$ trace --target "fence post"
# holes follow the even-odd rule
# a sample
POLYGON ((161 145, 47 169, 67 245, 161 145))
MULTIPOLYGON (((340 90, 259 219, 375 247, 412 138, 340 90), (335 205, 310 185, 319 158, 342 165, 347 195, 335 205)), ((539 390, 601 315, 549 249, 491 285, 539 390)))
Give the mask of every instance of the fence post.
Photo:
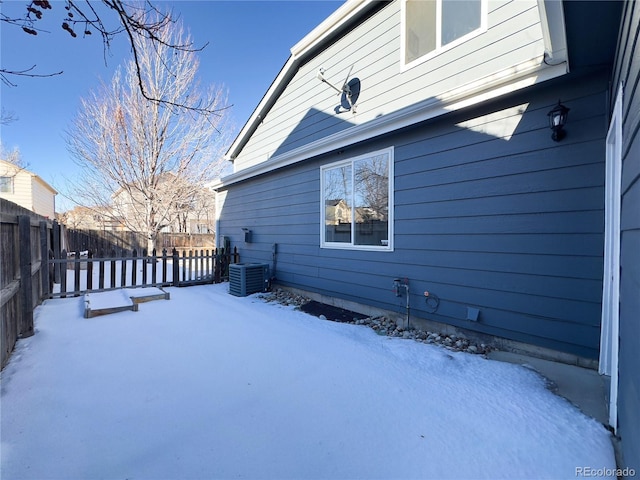
POLYGON ((19 338, 28 337, 34 335, 33 310, 33 299, 31 269, 32 265, 31 252, 31 221, 29 216, 25 215, 18 216, 19 232, 19 248, 20 270, 20 319, 18 333, 19 338))
MULTIPOLYGON (((152 283, 157 283, 157 252, 155 248, 154 247, 153 251, 152 278, 153 276, 152 283)), ((167 252, 164 248, 161 253, 162 253, 162 284, 166 283, 166 274, 167 262, 166 258, 167 256, 167 252)))
POLYGON ((187 270, 186 254, 186 250, 183 250, 183 280, 187 281, 188 280, 192 280, 193 278, 193 274, 192 261, 193 255, 191 250, 189 250, 188 264, 188 268, 187 270))
POLYGON ((43 220, 39 222, 40 234, 40 253, 41 263, 40 272, 41 294, 41 298, 48 297, 50 292, 49 287, 49 258, 48 233, 47 222, 43 220))
POLYGON ((121 271, 121 287, 125 287, 126 286, 127 264, 126 266, 127 261, 126 258, 127 254, 127 250, 122 250, 121 271))
POLYGON ((213 251, 213 269, 214 283, 221 283, 221 256, 219 252, 222 249, 216 248, 213 251))
POLYGON ((137 276, 138 254, 138 250, 134 249, 132 253, 132 263, 131 282, 132 286, 136 287, 137 281, 137 276))
POLYGON ((93 289, 93 254, 92 250, 88 250, 87 255, 87 265, 86 263, 87 269, 86 268, 87 274, 87 279, 86 284, 88 292, 89 291, 93 289))
MULTIPOLYGON (((164 286, 167 282, 166 278, 167 274, 167 251, 164 247, 161 253, 162 253, 162 277, 161 282, 164 286)), ((154 277, 154 283, 156 283, 157 282, 156 277, 156 263, 154 258, 154 263, 152 269, 154 277)), ((157 252, 153 255, 155 256, 157 252)), ((154 251, 155 252, 155 248, 154 251)))
MULTIPOLYGON (((60 225, 57 221, 53 221, 53 255, 55 260, 61 260, 61 229, 60 225)), ((61 283, 61 264, 57 262, 54 265, 54 283, 61 283)))
POLYGON ((147 257, 148 257, 147 250, 143 248, 142 253, 142 283, 145 287, 147 284, 147 264, 149 260, 147 257))
POLYGON ((174 247, 172 252, 173 260, 173 265, 172 269, 173 277, 173 286, 179 286, 180 281, 179 278, 179 256, 178 251, 174 247))
POLYGON ((199 273, 200 279, 204 279, 204 278, 207 273, 204 269, 204 261, 205 263, 204 256, 204 250, 201 249, 200 252, 200 269, 199 273))
POLYGON ((48 291, 51 299, 52 297, 53 299, 52 292, 53 294, 54 280, 54 274, 55 266, 56 265, 51 262, 54 260, 54 254, 52 249, 49 249, 48 254, 48 261, 49 267, 48 274, 49 272, 48 285, 48 291))
POLYGON ((80 286, 80 266, 81 268, 80 258, 81 254, 79 250, 76 250, 74 256, 74 294, 75 297, 79 296, 80 286))
POLYGON ((115 262, 116 253, 115 249, 111 250, 110 272, 110 288, 115 288, 116 276, 116 260, 115 262))
POLYGON ((105 271, 105 265, 104 258, 105 256, 104 249, 101 249, 99 253, 99 257, 102 259, 99 261, 99 270, 98 287, 100 290, 104 289, 104 285, 105 281, 104 279, 105 271))
POLYGON ((60 285, 61 298, 66 298, 67 284, 67 252, 65 248, 60 254, 60 261, 61 259, 59 273, 60 281, 60 285))
POLYGON ((208 280, 210 280, 209 284, 214 282, 214 277, 212 269, 210 267, 210 260, 211 258, 209 254, 209 249, 205 250, 205 267, 204 274, 208 280))

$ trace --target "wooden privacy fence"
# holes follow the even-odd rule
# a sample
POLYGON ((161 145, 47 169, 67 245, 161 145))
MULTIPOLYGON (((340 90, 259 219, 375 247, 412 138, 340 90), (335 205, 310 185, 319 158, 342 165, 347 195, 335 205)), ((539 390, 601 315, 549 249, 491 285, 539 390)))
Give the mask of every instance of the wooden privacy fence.
POLYGON ((98 292, 122 288, 175 286, 179 287, 204 284, 219 283, 228 279, 228 265, 240 261, 236 246, 233 250, 221 249, 193 251, 179 253, 175 248, 169 253, 164 248, 159 256, 154 248, 150 256, 144 249, 139 256, 137 249, 130 253, 124 249, 119 255, 113 249, 107 257, 102 251, 97 258, 91 251, 84 253, 63 251, 59 259, 51 259, 49 263, 51 268, 60 271, 60 282, 52 290, 50 294, 51 298, 73 296, 91 292, 98 292))
POLYGON ((0 363, 3 368, 15 346, 17 339, 34 335, 34 309, 45 298, 49 296, 51 281, 49 277, 48 260, 51 249, 60 243, 60 225, 4 199, 0 199, 0 363))
MULTIPOLYGON (((147 247, 147 237, 144 233, 119 230, 65 229, 66 248, 70 251, 81 251, 90 250, 94 252, 103 251, 107 252, 113 249, 119 250, 123 249, 131 251, 135 249, 139 252, 147 247)), ((158 251, 163 247, 170 251, 175 248, 179 251, 201 249, 210 249, 215 248, 215 234, 196 234, 159 232, 154 245, 158 251)))

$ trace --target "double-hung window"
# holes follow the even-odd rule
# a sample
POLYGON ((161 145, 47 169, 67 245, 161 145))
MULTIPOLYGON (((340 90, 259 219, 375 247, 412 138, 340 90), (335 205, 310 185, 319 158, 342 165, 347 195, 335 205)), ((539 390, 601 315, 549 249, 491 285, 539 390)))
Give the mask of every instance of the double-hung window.
POLYGON ((403 23, 403 63, 406 65, 423 60, 446 48, 462 42, 486 28, 486 0, 404 0, 402 5, 403 23))
POLYGON ((391 251, 393 247, 393 147, 326 165, 321 168, 321 248, 335 248, 391 251))

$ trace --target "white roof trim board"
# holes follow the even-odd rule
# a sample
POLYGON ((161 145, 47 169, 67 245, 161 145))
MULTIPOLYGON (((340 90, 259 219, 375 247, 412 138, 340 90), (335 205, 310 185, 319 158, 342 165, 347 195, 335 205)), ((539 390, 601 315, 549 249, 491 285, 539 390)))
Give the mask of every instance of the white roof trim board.
POLYGON ((307 53, 313 48, 319 44, 357 14, 374 2, 371 0, 354 0, 345 3, 337 10, 299 42, 291 48, 292 57, 299 58, 307 53))

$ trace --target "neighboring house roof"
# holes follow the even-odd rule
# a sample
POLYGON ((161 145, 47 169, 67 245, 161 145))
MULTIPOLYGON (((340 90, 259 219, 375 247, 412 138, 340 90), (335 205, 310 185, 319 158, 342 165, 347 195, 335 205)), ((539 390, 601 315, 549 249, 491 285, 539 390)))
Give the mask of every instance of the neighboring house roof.
POLYGON ((60 215, 61 220, 68 228, 83 229, 97 229, 102 230, 106 228, 112 230, 118 227, 122 226, 122 222, 115 218, 109 208, 98 206, 87 207, 83 206, 77 206, 72 209, 60 215))
MULTIPOLYGON (((458 84, 453 83, 436 96, 429 96, 419 90, 411 93, 407 101, 381 113, 366 112, 349 127, 306 142, 296 148, 269 153, 265 159, 237 166, 234 173, 223 178, 217 187, 230 184, 325 153, 329 151, 365 140, 462 108, 565 74, 569 70, 564 16, 562 2, 554 0, 538 0, 536 13, 540 26, 542 42, 544 46, 516 65, 505 65, 502 69, 480 78, 458 84)), ((240 156, 250 140, 299 71, 306 64, 320 56, 334 44, 389 4, 367 0, 349 0, 291 49, 291 55, 275 80, 227 152, 226 159, 233 161, 240 156)), ((307 76, 321 66, 314 63, 313 68, 307 66, 305 72, 307 76)))
POLYGON ((3 187, 0 196, 5 199, 23 207, 39 215, 50 218, 55 218, 55 198, 57 191, 41 178, 34 173, 10 162, 0 160, 0 176, 2 179, 3 187))
POLYGON ((46 189, 50 191, 53 195, 57 195, 59 193, 38 175, 24 168, 19 167, 12 163, 0 159, 0 176, 6 176, 5 173, 12 172, 11 175, 14 175, 20 172, 31 175, 33 179, 46 189))

